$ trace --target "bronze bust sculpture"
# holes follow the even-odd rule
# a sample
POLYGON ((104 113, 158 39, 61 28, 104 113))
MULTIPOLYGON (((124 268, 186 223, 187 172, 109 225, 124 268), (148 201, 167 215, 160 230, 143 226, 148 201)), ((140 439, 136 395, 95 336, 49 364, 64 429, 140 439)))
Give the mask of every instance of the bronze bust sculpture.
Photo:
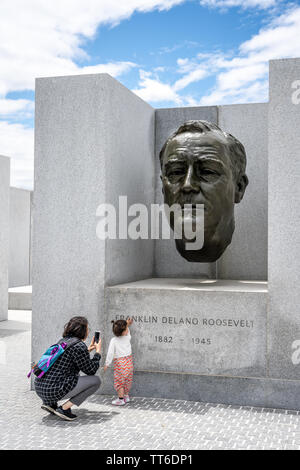
MULTIPOLYGON (((248 183, 248 179, 245 173, 246 167, 246 155, 244 147, 234 136, 223 131, 216 125, 206 121, 196 120, 185 123, 167 139, 160 153, 161 175, 163 187, 164 201, 167 206, 179 204, 182 212, 180 220, 185 221, 184 204, 191 204, 192 212, 197 204, 204 204, 204 242, 202 248, 198 250, 187 249, 187 243, 192 241, 185 238, 184 231, 181 239, 176 239, 176 247, 179 253, 187 260, 191 262, 214 262, 220 257, 231 242, 235 226, 234 213, 234 204, 241 201, 248 183)), ((173 231, 174 229, 176 215, 171 216, 169 222, 173 231)), ((192 213, 192 218, 196 221, 196 214, 192 213)))

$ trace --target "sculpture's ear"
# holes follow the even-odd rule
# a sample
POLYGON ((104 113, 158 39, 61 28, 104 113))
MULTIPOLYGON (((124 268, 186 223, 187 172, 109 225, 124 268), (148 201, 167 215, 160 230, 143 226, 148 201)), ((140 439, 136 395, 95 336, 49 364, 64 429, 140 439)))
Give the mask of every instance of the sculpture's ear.
MULTIPOLYGON (((164 188, 162 184, 162 192, 164 195, 164 188)), ((162 175, 160 175, 160 178, 162 182, 163 177, 162 179, 162 175)))
POLYGON ((239 203, 242 199, 244 195, 246 188, 249 182, 248 178, 246 174, 242 174, 236 183, 235 198, 235 203, 239 203))

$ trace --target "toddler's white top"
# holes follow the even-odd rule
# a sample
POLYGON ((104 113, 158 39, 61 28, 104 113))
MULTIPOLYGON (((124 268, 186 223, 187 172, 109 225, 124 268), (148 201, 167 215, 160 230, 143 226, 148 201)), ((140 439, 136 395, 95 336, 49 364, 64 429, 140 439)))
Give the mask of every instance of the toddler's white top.
POLYGON ((105 363, 105 365, 109 366, 113 360, 113 359, 122 357, 129 356, 132 354, 131 342, 131 335, 129 330, 128 329, 128 334, 120 337, 114 336, 111 340, 109 346, 105 363))

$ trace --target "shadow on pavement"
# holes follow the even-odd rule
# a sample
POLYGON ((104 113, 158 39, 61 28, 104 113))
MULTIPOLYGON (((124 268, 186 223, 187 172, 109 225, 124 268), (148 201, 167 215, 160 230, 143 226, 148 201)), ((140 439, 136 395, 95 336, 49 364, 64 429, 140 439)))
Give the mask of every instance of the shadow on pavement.
POLYGON ((42 423, 47 426, 52 427, 63 427, 67 425, 74 427, 87 425, 109 421, 119 414, 118 412, 110 411, 103 411, 99 412, 95 411, 91 411, 86 409, 74 410, 74 411, 77 416, 76 420, 72 421, 66 421, 54 415, 48 415, 42 418, 42 423))

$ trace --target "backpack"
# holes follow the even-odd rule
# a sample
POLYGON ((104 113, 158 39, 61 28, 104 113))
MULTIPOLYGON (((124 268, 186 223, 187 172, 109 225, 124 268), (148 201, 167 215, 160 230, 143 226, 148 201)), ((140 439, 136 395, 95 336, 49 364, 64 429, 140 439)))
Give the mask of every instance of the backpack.
POLYGON ((31 370, 27 376, 29 379, 32 373, 39 378, 43 377, 48 371, 58 358, 70 347, 76 344, 81 341, 80 339, 73 337, 71 338, 65 338, 61 339, 58 343, 53 345, 49 347, 37 363, 34 364, 31 370))

